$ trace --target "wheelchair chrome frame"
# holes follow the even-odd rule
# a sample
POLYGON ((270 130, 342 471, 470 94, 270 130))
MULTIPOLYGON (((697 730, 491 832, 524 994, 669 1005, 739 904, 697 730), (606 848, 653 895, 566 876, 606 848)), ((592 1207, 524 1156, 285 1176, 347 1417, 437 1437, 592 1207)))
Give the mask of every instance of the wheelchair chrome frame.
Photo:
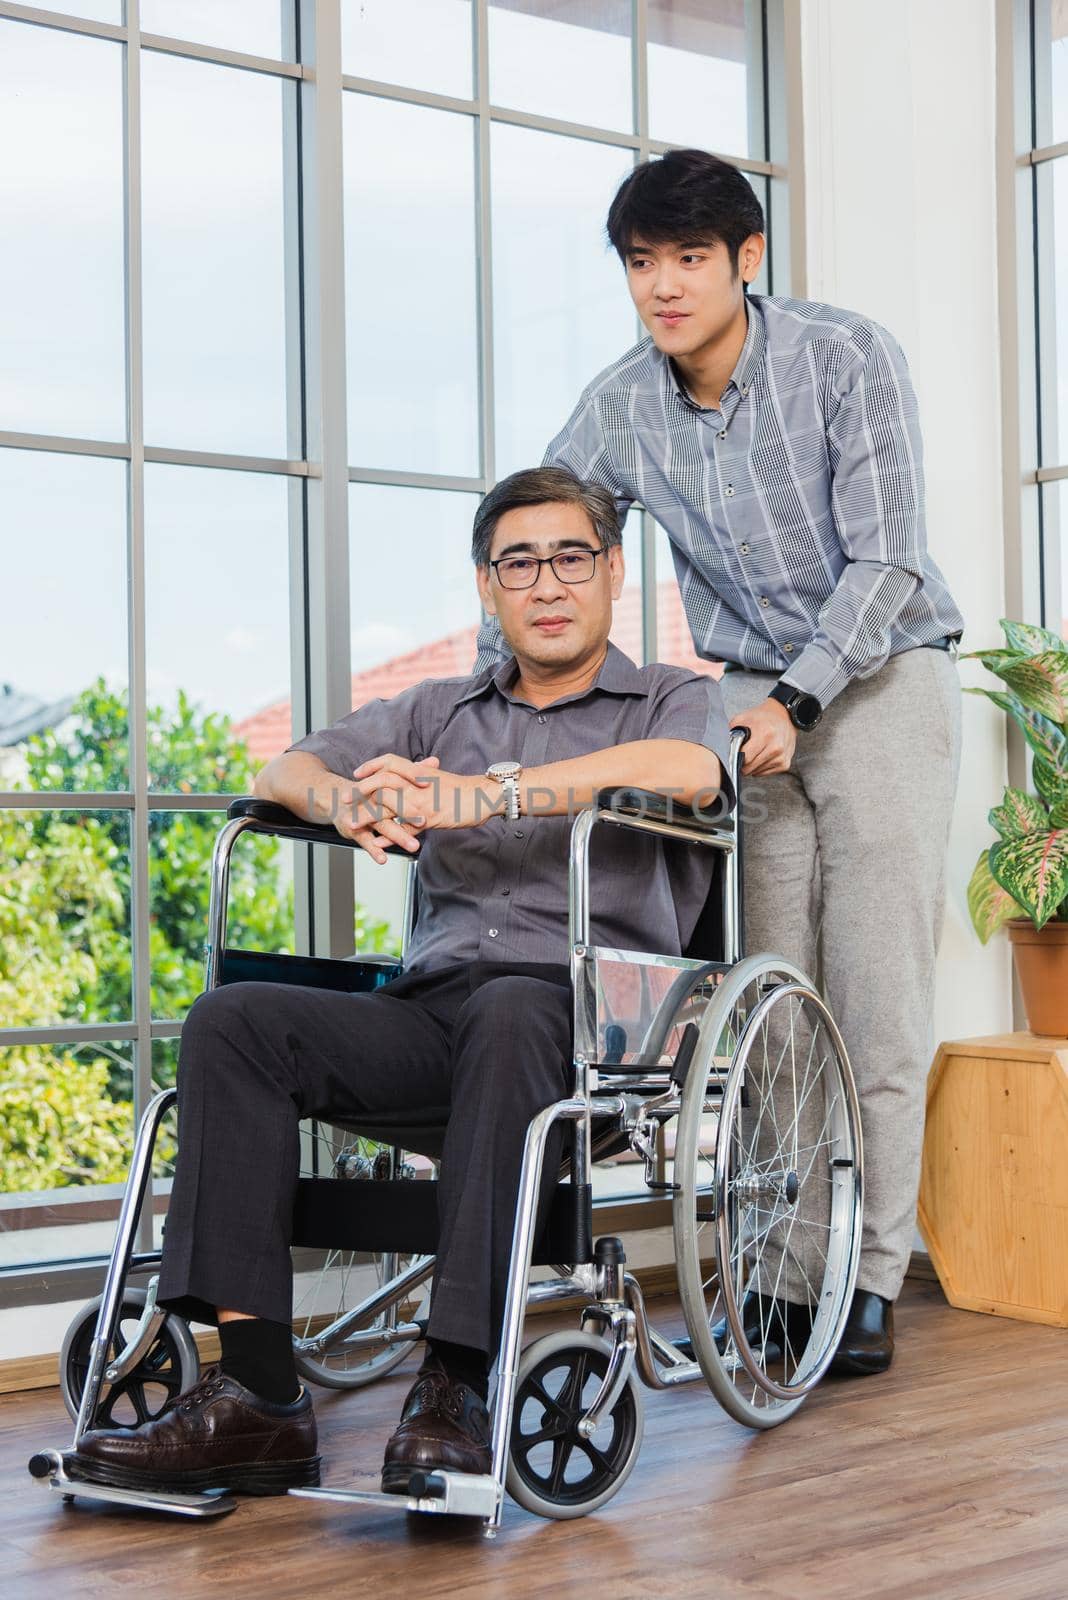
MULTIPOLYGON (((712 830, 596 806, 580 811, 572 826, 569 853, 569 938, 574 1014, 574 1087, 572 1096, 544 1108, 531 1122, 525 1139, 492 1414, 492 1469, 489 1475, 430 1473, 414 1478, 410 1496, 321 1488, 289 1490, 296 1496, 482 1517, 485 1536, 493 1538, 502 1520, 510 1434, 527 1304, 586 1300, 582 1323, 599 1320, 613 1339, 613 1351, 599 1390, 577 1427, 588 1437, 611 1410, 635 1367, 647 1386, 660 1390, 701 1378, 701 1370, 649 1324, 640 1284, 620 1267, 583 1263, 557 1278, 529 1283, 538 1199, 548 1138, 557 1121, 576 1123, 570 1182, 586 1186, 591 1174, 593 1117, 616 1117, 633 1141, 639 1139, 642 1119, 666 1120, 679 1111, 679 1095, 665 1068, 636 1078, 597 1070, 596 1061, 596 958, 601 952, 590 944, 589 846, 593 828, 601 822, 719 850, 727 856, 722 889, 724 960, 708 964, 682 957, 645 956, 644 960, 694 972, 732 965, 741 955, 740 817, 737 813, 712 830)), ((136 1363, 160 1325, 152 1279, 144 1313, 126 1351, 109 1367, 107 1359, 128 1274, 159 1266, 161 1252, 133 1253, 133 1239, 151 1175, 151 1161, 160 1122, 178 1098, 174 1088, 156 1094, 141 1119, 106 1277, 71 1449, 75 1450, 96 1409, 102 1386, 136 1363)), ((31 1472, 69 1500, 75 1495, 203 1517, 230 1511, 237 1503, 227 1494, 175 1495, 113 1489, 69 1478, 61 1453, 47 1450, 32 1457, 31 1472)), ((359 1346, 418 1339, 423 1330, 413 1323, 349 1334, 347 1330, 431 1275, 435 1260, 424 1256, 303 1346, 317 1355, 344 1341, 359 1346)), ((211 867, 208 938, 205 947, 205 988, 218 987, 225 942, 231 853, 240 834, 248 829, 284 835, 284 828, 263 829, 252 817, 228 819, 216 838, 211 867)), ((415 911, 415 874, 410 865, 406 885, 401 951, 407 949, 415 911)), ((730 739, 729 776, 736 796, 745 730, 734 730, 730 739)), ((393 957, 360 955, 364 964, 394 965, 393 957)))

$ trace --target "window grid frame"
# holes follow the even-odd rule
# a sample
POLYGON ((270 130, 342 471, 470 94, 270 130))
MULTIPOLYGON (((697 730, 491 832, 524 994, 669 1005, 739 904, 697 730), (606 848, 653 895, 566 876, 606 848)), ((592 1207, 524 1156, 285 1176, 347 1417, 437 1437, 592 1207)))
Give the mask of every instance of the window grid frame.
MULTIPOLYGON (((648 0, 631 2, 632 133, 495 106, 489 98, 489 0, 471 0, 474 93, 470 101, 341 72, 339 0, 292 0, 285 17, 294 59, 284 61, 140 30, 140 0, 126 0, 123 24, 103 23, 52 9, 0 0, 0 19, 106 40, 124 47, 124 224, 127 440, 111 441, 0 429, 0 448, 120 459, 127 463, 129 787, 116 792, 0 791, 0 808, 36 811, 125 810, 131 814, 131 900, 132 1016, 124 1022, 0 1028, 0 1045, 131 1041, 135 1127, 152 1097, 152 1040, 181 1036, 182 1022, 151 1015, 149 820, 154 811, 225 811, 233 795, 150 793, 147 772, 144 475, 146 463, 269 474, 291 480, 291 540, 301 560, 291 564, 291 695, 294 737, 348 712, 348 484, 357 483, 486 494, 495 481, 490 134, 494 121, 631 150, 637 163, 677 147, 650 137, 648 119, 648 0), (141 249, 141 52, 182 57, 295 82, 295 123, 284 122, 286 185, 286 324, 290 455, 279 458, 154 446, 144 438, 141 249), (475 214, 480 474, 471 476, 373 469, 348 461, 346 445, 341 116, 345 94, 357 93, 465 114, 475 119, 475 214), (332 304, 341 372, 313 343, 306 317, 312 295, 317 315, 332 304), (313 60, 317 40, 333 46, 337 56, 322 72, 313 60), (325 405, 324 438, 310 437, 310 425, 325 405), (331 199, 337 208, 331 229, 317 214, 331 199), (337 102, 326 109, 318 91, 327 79, 337 102), (317 597, 330 616, 311 615, 317 597)), ((799 275, 800 195, 787 212, 786 128, 772 126, 772 85, 799 105, 799 59, 785 60, 784 33, 796 42, 799 0, 753 0, 759 24, 759 78, 748 85, 747 116, 759 125, 763 159, 717 152, 747 174, 761 177, 768 232, 768 285, 799 275), (792 248, 772 249, 772 218, 781 212, 790 222, 792 248)), ((334 851, 324 863, 294 846, 296 946, 314 953, 351 951, 353 898, 351 865, 334 851)), ((641 511, 642 642, 646 661, 657 657, 655 523, 641 511)), ((50 1265, 0 1268, 0 1283, 23 1282, 28 1299, 54 1268, 50 1265)))
POLYGON ((1033 349, 1028 353, 1034 392, 1034 425, 1025 429, 1024 454, 1028 459, 1021 477, 1025 489, 1033 485, 1036 493, 1035 522, 1037 533, 1037 613, 1042 624, 1060 634, 1064 623, 1065 564, 1068 560, 1068 531, 1050 516, 1044 485, 1068 480, 1068 458, 1063 459, 1057 432, 1056 388, 1059 377, 1056 344, 1056 306, 1053 273, 1047 269, 1054 253, 1054 223, 1052 187, 1053 162, 1068 161, 1068 141, 1040 144, 1040 127, 1049 122, 1048 108, 1042 104, 1046 86, 1040 80, 1041 65, 1052 49, 1050 0, 1016 0, 1017 35, 1024 58, 1017 71, 1018 88, 1026 97, 1022 116, 1028 147, 1018 153, 1015 161, 1028 189, 1027 236, 1033 268, 1021 307, 1033 330, 1033 349))

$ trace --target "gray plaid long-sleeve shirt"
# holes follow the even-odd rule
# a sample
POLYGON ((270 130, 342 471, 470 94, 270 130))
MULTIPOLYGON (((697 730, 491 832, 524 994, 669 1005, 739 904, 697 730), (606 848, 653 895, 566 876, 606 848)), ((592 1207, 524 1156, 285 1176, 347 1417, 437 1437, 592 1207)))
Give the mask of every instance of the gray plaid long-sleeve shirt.
MULTIPOLYGON (((818 303, 750 295, 748 336, 718 409, 698 407, 683 390, 670 361, 646 338, 593 381, 544 458, 613 490, 623 513, 638 502, 662 525, 667 535, 695 648, 700 656, 774 673, 828 705, 852 680, 876 673, 889 656, 963 630, 963 619, 926 545, 922 451, 916 399, 902 351, 885 329, 858 315, 818 303)), ((496 621, 488 618, 479 633, 476 670, 484 670, 507 655, 496 621)))

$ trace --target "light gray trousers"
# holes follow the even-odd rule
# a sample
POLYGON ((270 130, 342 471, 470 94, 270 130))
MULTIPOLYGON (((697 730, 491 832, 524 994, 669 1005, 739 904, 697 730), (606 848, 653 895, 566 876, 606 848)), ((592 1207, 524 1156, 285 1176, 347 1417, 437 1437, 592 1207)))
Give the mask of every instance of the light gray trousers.
MULTIPOLYGON (((943 919, 946 851, 960 760, 960 693, 956 664, 947 652, 919 647, 890 658, 874 676, 855 681, 832 702, 816 730, 798 733, 794 764, 788 773, 742 780, 746 954, 773 952, 795 963, 819 983, 845 1041, 859 1092, 865 1159, 865 1204, 862 1251, 857 1287, 895 1300, 905 1274, 913 1238, 930 1055, 934 968, 943 919)), ((764 701, 776 674, 730 672, 721 681, 728 718, 764 701)), ((779 1291, 803 1301, 788 1268, 779 1291)))

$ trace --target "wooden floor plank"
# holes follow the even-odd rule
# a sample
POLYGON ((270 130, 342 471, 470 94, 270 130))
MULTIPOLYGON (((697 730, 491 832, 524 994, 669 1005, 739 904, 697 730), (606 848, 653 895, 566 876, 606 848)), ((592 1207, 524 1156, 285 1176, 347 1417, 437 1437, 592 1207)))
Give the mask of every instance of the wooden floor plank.
MULTIPOLYGON (((952 1310, 934 1284, 909 1281, 897 1309, 899 1356, 889 1374, 872 1380, 825 1382, 802 1410, 783 1427, 757 1435, 735 1424, 696 1386, 646 1397, 646 1432, 639 1464, 617 1499, 594 1517, 571 1523, 544 1523, 509 1503, 501 1536, 489 1543, 470 1524, 286 1500, 247 1501, 219 1524, 191 1524, 82 1504, 66 1508, 29 1479, 24 1463, 35 1448, 64 1442, 70 1428, 54 1391, 8 1396, 0 1403, 0 1591, 7 1600, 41 1600, 70 1595, 102 1600, 133 1594, 164 1600, 277 1600, 307 1594, 384 1595, 403 1589, 425 1600, 558 1600, 571 1594, 625 1600, 712 1595, 727 1600, 1067 1600, 1068 1586, 1068 1346, 1062 1330, 952 1310)), ((326 1482, 376 1486, 381 1452, 411 1378, 407 1369, 357 1396, 316 1393, 326 1482)), ((658 1326, 682 1329, 676 1304, 653 1306, 658 1326)))

